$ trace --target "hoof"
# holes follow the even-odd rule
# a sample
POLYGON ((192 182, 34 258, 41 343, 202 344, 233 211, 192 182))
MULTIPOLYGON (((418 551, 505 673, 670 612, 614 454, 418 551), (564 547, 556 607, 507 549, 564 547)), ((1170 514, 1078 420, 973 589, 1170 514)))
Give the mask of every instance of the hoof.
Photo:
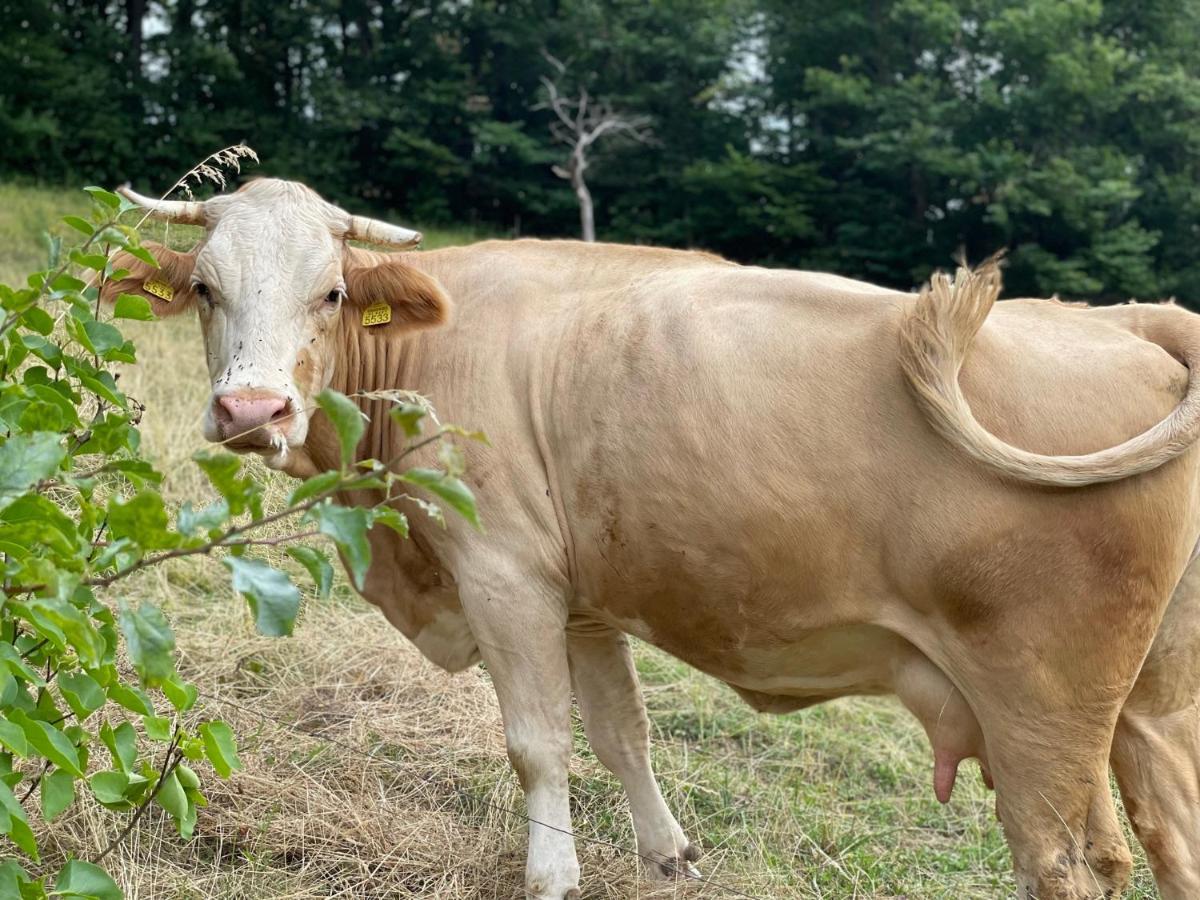
POLYGON ((526 895, 527 900, 582 900, 582 895, 579 887, 572 887, 568 889, 564 893, 552 892, 548 893, 541 890, 538 885, 534 885, 526 889, 526 895))
POLYGON ((688 877, 697 878, 701 874, 692 863, 700 858, 701 852, 698 845, 690 843, 676 857, 667 858, 664 854, 658 853, 652 854, 658 862, 648 865, 652 870, 656 865, 660 878, 671 879, 688 877))

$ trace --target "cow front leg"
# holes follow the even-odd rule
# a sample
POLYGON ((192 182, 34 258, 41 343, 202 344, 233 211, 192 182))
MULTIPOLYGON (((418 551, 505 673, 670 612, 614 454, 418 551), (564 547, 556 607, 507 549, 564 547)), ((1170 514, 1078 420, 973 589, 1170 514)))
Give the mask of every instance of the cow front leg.
POLYGON ((681 873, 698 875, 692 864, 699 856, 699 847, 690 843, 665 802, 652 771, 650 759, 649 725, 627 637, 609 626, 591 621, 572 620, 568 625, 568 650, 573 684, 588 740, 598 759, 619 779, 627 795, 639 852, 650 877, 673 877, 681 873))
POLYGON ((579 866, 574 844, 569 806, 568 769, 572 746, 570 714, 570 682, 565 633, 565 603, 562 592, 529 578, 493 578, 485 582, 475 575, 473 581, 460 585, 460 596, 498 698, 504 726, 508 755, 523 789, 530 821, 525 891, 529 900, 579 900, 579 866))

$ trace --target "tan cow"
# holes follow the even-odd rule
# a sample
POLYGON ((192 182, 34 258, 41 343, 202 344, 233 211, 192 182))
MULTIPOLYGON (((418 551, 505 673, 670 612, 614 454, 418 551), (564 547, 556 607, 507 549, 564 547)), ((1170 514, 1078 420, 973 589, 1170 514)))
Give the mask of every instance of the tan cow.
MULTIPOLYGON (((412 543, 387 531, 372 535, 374 562, 363 593, 433 661, 451 670, 485 659, 501 704, 510 756, 525 789, 531 818, 526 890, 537 899, 579 896, 567 790, 572 682, 593 748, 628 791, 639 849, 669 875, 698 855, 665 805, 649 766, 647 723, 624 633, 637 635, 730 684, 761 709, 787 710, 847 694, 896 692, 931 736, 937 796, 947 799, 959 760, 978 756, 993 779, 1022 898, 1112 897, 1126 887, 1131 863, 1107 785, 1109 756, 1165 897, 1200 897, 1200 583, 1177 587, 1200 537, 1199 426, 1200 319, 1168 305, 1093 310, 1044 301, 993 302, 1000 286, 995 268, 935 280, 918 298, 831 276, 740 267, 703 254, 562 242, 494 242, 430 253, 385 255, 349 248, 352 236, 407 244, 415 235, 347 215, 300 184, 264 179, 204 203, 160 203, 127 193, 162 218, 203 223, 207 236, 189 255, 158 250, 177 297, 161 314, 198 307, 214 387, 205 433, 215 440, 256 428, 239 446, 296 475, 334 464, 337 444, 326 421, 308 413, 317 390, 413 389, 431 397, 444 418, 486 429, 495 447, 470 449, 469 468, 489 529, 427 527, 414 515, 412 543), (390 324, 366 328, 357 309, 383 300, 394 312, 390 324)), ((360 455, 384 458, 404 440, 386 415, 374 415, 360 455)), ((138 290, 151 271, 126 258, 134 274, 115 290, 138 290)))

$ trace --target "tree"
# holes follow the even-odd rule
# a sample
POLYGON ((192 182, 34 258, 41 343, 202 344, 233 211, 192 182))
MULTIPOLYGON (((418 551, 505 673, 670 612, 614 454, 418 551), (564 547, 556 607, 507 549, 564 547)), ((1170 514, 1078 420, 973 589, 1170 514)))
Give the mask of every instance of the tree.
POLYGON ((644 144, 650 139, 650 121, 647 117, 623 114, 616 111, 606 102, 592 100, 586 88, 581 88, 575 98, 568 98, 562 95, 559 82, 566 74, 566 65, 545 51, 544 56, 557 71, 557 78, 541 77, 547 96, 546 106, 558 119, 550 124, 550 131, 556 141, 570 148, 567 165, 553 167, 554 174, 570 183, 579 204, 582 239, 587 242, 595 242, 594 203, 585 176, 593 146, 602 138, 623 136, 644 144))

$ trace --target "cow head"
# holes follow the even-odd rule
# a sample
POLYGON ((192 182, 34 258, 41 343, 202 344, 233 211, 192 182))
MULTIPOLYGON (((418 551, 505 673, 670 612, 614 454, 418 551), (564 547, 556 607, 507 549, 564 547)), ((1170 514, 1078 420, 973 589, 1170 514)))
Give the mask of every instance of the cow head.
POLYGON ((195 309, 201 322, 212 390, 203 425, 207 440, 223 442, 233 450, 260 452, 272 467, 285 467, 290 452, 304 445, 315 395, 330 384, 336 363, 338 338, 345 328, 362 327, 363 309, 376 306, 389 332, 428 327, 444 322, 450 304, 438 283, 406 262, 404 255, 370 254, 348 248, 350 238, 401 248, 416 246, 420 233, 344 212, 301 184, 273 179, 251 181, 235 193, 203 201, 154 201, 125 188, 120 192, 159 219, 205 226, 206 234, 189 254, 148 244, 159 263, 157 270, 124 253, 115 263, 131 274, 105 288, 106 300, 127 292, 145 296, 160 317, 195 309))

